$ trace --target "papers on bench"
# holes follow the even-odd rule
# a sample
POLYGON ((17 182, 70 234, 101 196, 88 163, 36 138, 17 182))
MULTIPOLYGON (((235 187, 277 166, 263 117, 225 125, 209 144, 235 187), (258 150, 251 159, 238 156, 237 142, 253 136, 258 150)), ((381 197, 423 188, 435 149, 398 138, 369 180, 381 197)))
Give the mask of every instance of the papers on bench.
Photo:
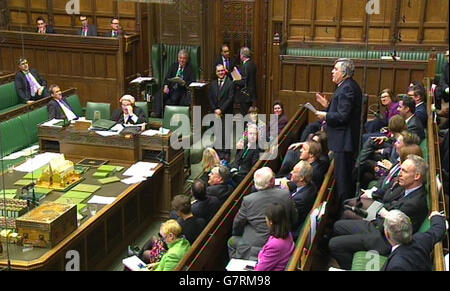
POLYGON ((206 86, 206 83, 202 82, 193 82, 188 86, 191 87, 196 87, 200 88, 206 86))
POLYGON ((141 135, 148 136, 153 136, 161 134, 161 132, 157 130, 150 129, 148 130, 147 130, 141 133, 141 135))
POLYGON ((46 122, 42 123, 42 126, 55 127, 62 127, 62 124, 57 124, 63 122, 63 119, 53 119, 51 120, 50 120, 46 122))
POLYGON ((249 269, 245 267, 250 266, 254 268, 256 265, 257 261, 248 260, 240 259, 236 259, 232 258, 227 265, 226 268, 227 271, 244 271, 249 270, 249 269))
POLYGON ((130 178, 124 179, 121 181, 126 184, 131 184, 138 183, 144 181, 148 177, 149 177, 153 176, 154 172, 154 168, 158 165, 157 163, 143 162, 138 162, 134 164, 128 169, 128 170, 124 172, 123 176, 131 176, 130 178))
POLYGON ((132 177, 125 179, 124 179, 120 181, 128 185, 133 184, 139 183, 146 180, 147 179, 146 177, 132 176, 132 177))
POLYGON ((17 152, 11 154, 3 158, 3 160, 14 160, 19 158, 23 156, 29 156, 35 153, 36 153, 39 148, 39 145, 35 145, 17 152))
POLYGON ((43 153, 38 155, 37 155, 33 158, 18 166, 14 168, 16 171, 25 172, 32 172, 44 166, 50 162, 53 159, 60 156, 63 156, 63 154, 55 153, 43 153))
POLYGON ((154 78, 152 77, 139 77, 135 79, 130 82, 130 84, 136 83, 149 82, 154 80, 154 78))
POLYGON ((309 103, 307 103, 303 106, 308 109, 314 113, 314 115, 317 111, 317 110, 313 105, 308 102, 309 103))
POLYGON ((145 263, 136 256, 131 256, 133 257, 129 257, 122 260, 122 262, 129 270, 134 271, 149 271, 145 263))
POLYGON ((107 197, 95 195, 86 203, 91 204, 100 204, 107 205, 111 204, 115 201, 116 197, 107 197))

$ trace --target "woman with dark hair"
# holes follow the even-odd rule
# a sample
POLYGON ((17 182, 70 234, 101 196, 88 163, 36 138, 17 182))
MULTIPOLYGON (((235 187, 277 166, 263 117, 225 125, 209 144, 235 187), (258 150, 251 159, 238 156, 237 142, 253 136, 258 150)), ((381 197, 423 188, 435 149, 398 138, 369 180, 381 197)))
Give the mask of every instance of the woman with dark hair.
POLYGON ((266 224, 268 225, 270 235, 268 240, 261 250, 258 255, 258 261, 255 267, 255 271, 283 271, 285 268, 295 248, 292 236, 289 231, 290 225, 284 206, 277 203, 270 203, 267 207, 265 213, 266 224))
POLYGON ((286 114, 285 113, 283 103, 280 101, 275 101, 273 104, 273 114, 278 116, 278 118, 277 123, 274 118, 274 120, 270 119, 270 125, 267 129, 267 136, 270 140, 275 139, 282 130, 286 125, 288 122, 288 118, 286 114), (272 128, 277 129, 276 134, 271 135, 271 132, 270 132, 272 128))
POLYGON ((381 128, 388 126, 388 123, 391 118, 396 115, 399 114, 398 109, 398 103, 396 97, 393 93, 391 89, 383 89, 380 95, 380 102, 383 107, 385 107, 385 111, 383 115, 378 115, 375 119, 366 123, 366 129, 367 133, 380 133, 381 128))

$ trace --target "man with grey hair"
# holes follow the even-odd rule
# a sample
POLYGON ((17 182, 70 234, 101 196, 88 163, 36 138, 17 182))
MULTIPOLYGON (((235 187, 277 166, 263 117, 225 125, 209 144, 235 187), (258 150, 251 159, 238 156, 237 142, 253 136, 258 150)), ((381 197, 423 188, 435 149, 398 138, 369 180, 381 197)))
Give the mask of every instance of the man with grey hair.
POLYGON ((164 80, 162 91, 156 95, 152 114, 153 117, 160 117, 162 116, 165 105, 180 105, 185 106, 190 105, 191 102, 188 89, 190 84, 195 81, 196 77, 192 67, 189 61, 189 52, 185 49, 181 49, 178 53, 178 60, 170 66, 167 74, 164 80))
POLYGON ((384 230, 385 236, 392 247, 389 257, 382 269, 384 271, 432 271, 432 259, 430 255, 435 244, 443 239, 446 232, 445 216, 436 211, 432 212, 429 217, 431 224, 429 231, 418 233, 412 235, 412 225, 408 216, 399 210, 392 210, 386 215, 384 223, 384 230))
POLYGON ((338 86, 330 103, 324 96, 316 93, 316 100, 323 106, 327 108, 326 111, 318 111, 316 114, 318 120, 326 122, 326 129, 328 136, 328 144, 329 150, 333 151, 335 164, 334 175, 336 182, 338 200, 341 204, 344 200, 355 196, 355 184, 352 180, 352 171, 354 167, 356 157, 359 151, 360 136, 360 127, 362 95, 361 88, 353 78, 355 69, 353 61, 349 59, 338 59, 335 63, 332 73, 332 81, 338 86))
POLYGON ((296 209, 291 200, 289 191, 274 187, 275 185, 275 179, 273 171, 269 167, 264 167, 254 172, 254 178, 255 186, 258 191, 250 194, 244 197, 239 210, 233 222, 232 236, 228 241, 229 254, 230 258, 251 259, 256 260, 259 252, 266 242, 269 236, 269 230, 265 218, 265 211, 267 206, 271 203, 278 203, 284 206, 290 222, 292 226, 296 225, 297 215, 296 209))
POLYGON ((120 107, 114 111, 110 119, 121 124, 138 124, 147 123, 147 118, 145 114, 144 110, 139 107, 136 107, 135 102, 135 98, 130 95, 124 95, 119 99, 120 107))
POLYGON ((352 261, 353 254, 358 251, 366 250, 374 250, 383 255, 388 255, 391 247, 385 238, 383 228, 384 220, 392 210, 399 210, 405 213, 411 220, 412 228, 413 232, 417 232, 425 219, 428 212, 426 194, 424 184, 426 180, 427 166, 423 158, 415 155, 409 155, 406 160, 402 163, 399 178, 400 191, 392 191, 389 197, 383 196, 383 207, 377 212, 377 218, 371 221, 363 220, 350 220, 346 219, 340 220, 335 223, 333 228, 334 236, 329 243, 329 247, 331 254, 338 262, 342 269, 350 269, 352 261))
POLYGON ((243 116, 247 115, 250 107, 255 101, 257 98, 256 80, 257 76, 257 70, 256 65, 251 58, 251 53, 249 47, 242 47, 240 50, 240 59, 242 63, 239 68, 242 78, 241 80, 234 80, 237 87, 236 98, 236 102, 240 104, 240 111, 243 116))
POLYGON ((222 205, 225 202, 234 190, 232 186, 228 184, 229 178, 230 176, 228 168, 225 166, 221 165, 213 168, 210 173, 208 182, 209 186, 206 189, 206 195, 217 197, 222 205))

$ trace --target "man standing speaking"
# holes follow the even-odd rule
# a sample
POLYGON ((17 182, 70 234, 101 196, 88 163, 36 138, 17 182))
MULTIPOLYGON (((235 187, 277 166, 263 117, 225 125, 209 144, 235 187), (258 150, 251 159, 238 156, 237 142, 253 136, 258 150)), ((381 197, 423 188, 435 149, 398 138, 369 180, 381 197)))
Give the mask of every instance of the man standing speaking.
POLYGON ((329 148, 334 154, 335 167, 334 172, 339 200, 341 204, 347 198, 354 197, 355 193, 355 185, 352 180, 352 171, 354 167, 355 159, 358 154, 359 146, 360 119, 362 96, 361 88, 353 78, 355 67, 353 61, 349 59, 338 59, 335 63, 332 73, 332 81, 338 85, 330 104, 326 98, 320 94, 316 94, 316 100, 328 110, 324 111, 319 111, 315 113, 319 120, 326 122, 326 129, 328 136, 328 144, 329 148))

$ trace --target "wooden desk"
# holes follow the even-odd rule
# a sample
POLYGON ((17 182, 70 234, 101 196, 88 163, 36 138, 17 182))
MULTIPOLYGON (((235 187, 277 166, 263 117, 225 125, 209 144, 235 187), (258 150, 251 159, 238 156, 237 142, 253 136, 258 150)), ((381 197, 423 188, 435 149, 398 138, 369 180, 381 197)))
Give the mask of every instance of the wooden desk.
MULTIPOLYGON (((128 185, 118 182, 104 185, 94 194, 103 196, 116 197, 115 201, 109 205, 98 205, 99 209, 93 217, 88 213, 87 217, 82 220, 78 228, 62 241, 51 249, 45 248, 35 248, 25 252, 23 247, 15 245, 8 245, 12 270, 64 270, 72 257, 67 260, 66 255, 70 251, 76 251, 80 256, 80 270, 103 270, 109 265, 112 258, 117 257, 130 242, 142 233, 145 228, 153 221, 153 213, 152 208, 154 199, 161 193, 161 180, 164 168, 160 164, 155 170, 155 174, 149 180, 133 185, 128 185)), ((26 174, 15 172, 4 174, 5 183, 0 179, 0 188, 18 188, 12 184, 26 174)), ((101 185, 92 175, 96 170, 91 168, 84 176, 87 178, 82 183, 101 185)), ((41 203, 58 199, 64 193, 53 191, 41 203)), ((7 260, 6 247, 3 243, 4 250, 0 257, 0 267, 7 267, 7 260)), ((115 175, 123 179, 123 171, 115 175)), ((120 165, 129 166, 124 164, 120 165)))
POLYGON ((184 168, 184 153, 183 149, 175 150, 170 146, 170 140, 171 134, 160 136, 136 136, 132 138, 126 138, 122 136, 115 136, 103 137, 92 131, 86 131, 84 132, 76 131, 70 126, 66 128, 60 128, 40 126, 38 130, 39 142, 41 151, 50 151, 59 152, 69 156, 107 159, 111 162, 134 163, 140 160, 145 161, 157 161, 162 158, 162 153, 164 153, 164 166, 162 180, 161 191, 162 195, 158 195, 153 201, 153 210, 156 216, 164 219, 168 218, 171 207, 170 203, 174 195, 181 194, 183 190, 184 178, 183 174, 184 168))

